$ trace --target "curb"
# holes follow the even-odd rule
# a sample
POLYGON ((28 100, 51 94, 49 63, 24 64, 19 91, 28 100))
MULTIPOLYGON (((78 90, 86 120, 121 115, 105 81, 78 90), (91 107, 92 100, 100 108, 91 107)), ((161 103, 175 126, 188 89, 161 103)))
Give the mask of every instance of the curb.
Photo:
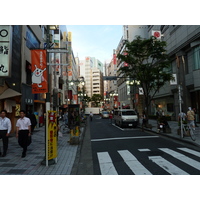
MULTIPOLYGON (((187 143, 191 145, 193 145, 200 148, 200 145, 194 142, 185 140, 174 136, 170 135, 170 133, 167 134, 166 132, 166 134, 162 133, 157 133, 157 132, 147 128, 144 128, 145 131, 148 131, 154 133, 158 135, 162 135, 162 136, 170 138, 183 142, 187 143)), ((139 125, 138 127, 142 129, 139 125)))
POLYGON ((77 151, 75 159, 70 175, 77 175, 78 167, 79 161, 80 163, 80 158, 82 147, 85 134, 87 125, 88 124, 87 119, 84 128, 83 126, 83 131, 81 133, 79 138, 79 142, 77 151))

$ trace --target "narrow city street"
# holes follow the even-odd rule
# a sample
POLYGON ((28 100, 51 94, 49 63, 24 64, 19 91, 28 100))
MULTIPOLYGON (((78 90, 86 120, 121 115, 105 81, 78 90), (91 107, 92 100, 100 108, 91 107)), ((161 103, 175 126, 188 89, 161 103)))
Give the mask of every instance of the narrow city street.
POLYGON ((143 132, 138 128, 120 128, 110 123, 109 119, 103 119, 99 116, 94 116, 93 121, 88 124, 90 127, 91 141, 94 172, 95 175, 166 175, 200 175, 200 152, 196 149, 183 143, 178 143, 174 140, 162 137, 153 133, 143 132))

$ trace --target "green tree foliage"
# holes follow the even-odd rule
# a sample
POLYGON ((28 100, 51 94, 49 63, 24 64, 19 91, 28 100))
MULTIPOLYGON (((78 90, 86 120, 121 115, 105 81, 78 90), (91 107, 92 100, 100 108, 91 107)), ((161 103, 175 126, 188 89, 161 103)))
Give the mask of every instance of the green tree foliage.
POLYGON ((98 107, 99 104, 102 100, 103 102, 103 96, 99 94, 93 94, 92 98, 91 96, 91 101, 94 102, 96 107, 98 107))
POLYGON ((166 42, 158 40, 154 37, 147 39, 143 39, 139 36, 131 42, 126 41, 126 49, 124 53, 118 54, 118 58, 127 63, 129 65, 126 67, 121 67, 119 71, 126 77, 129 77, 140 82, 140 86, 142 87, 144 92, 145 105, 148 114, 148 108, 153 98, 160 88, 164 86, 168 82, 173 79, 171 69, 170 61, 169 57, 166 53, 166 42))

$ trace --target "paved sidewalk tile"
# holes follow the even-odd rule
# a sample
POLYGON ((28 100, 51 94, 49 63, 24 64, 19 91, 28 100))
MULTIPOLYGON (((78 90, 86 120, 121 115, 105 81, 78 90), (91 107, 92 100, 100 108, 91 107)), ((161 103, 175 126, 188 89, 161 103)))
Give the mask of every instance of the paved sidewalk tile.
MULTIPOLYGON (((61 137, 58 138, 58 154, 57 163, 52 165, 47 166, 40 164, 44 160, 45 154, 45 131, 44 127, 40 127, 33 132, 32 138, 32 142, 27 151, 27 156, 21 159, 22 149, 18 144, 17 140, 14 136, 9 138, 9 144, 8 151, 6 157, 0 157, 0 175, 69 175, 71 172, 73 166, 77 151, 78 145, 70 145, 68 142, 70 136, 66 133, 61 137)), ((0 139, 0 145, 2 149, 2 142, 0 139)))

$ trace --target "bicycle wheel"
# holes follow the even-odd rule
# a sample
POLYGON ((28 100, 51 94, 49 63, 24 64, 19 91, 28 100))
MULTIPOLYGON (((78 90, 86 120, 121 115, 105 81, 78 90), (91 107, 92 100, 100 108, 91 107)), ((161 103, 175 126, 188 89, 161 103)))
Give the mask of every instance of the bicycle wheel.
POLYGON ((196 137, 192 128, 188 129, 190 130, 190 136, 193 141, 197 140, 196 139, 196 137))

